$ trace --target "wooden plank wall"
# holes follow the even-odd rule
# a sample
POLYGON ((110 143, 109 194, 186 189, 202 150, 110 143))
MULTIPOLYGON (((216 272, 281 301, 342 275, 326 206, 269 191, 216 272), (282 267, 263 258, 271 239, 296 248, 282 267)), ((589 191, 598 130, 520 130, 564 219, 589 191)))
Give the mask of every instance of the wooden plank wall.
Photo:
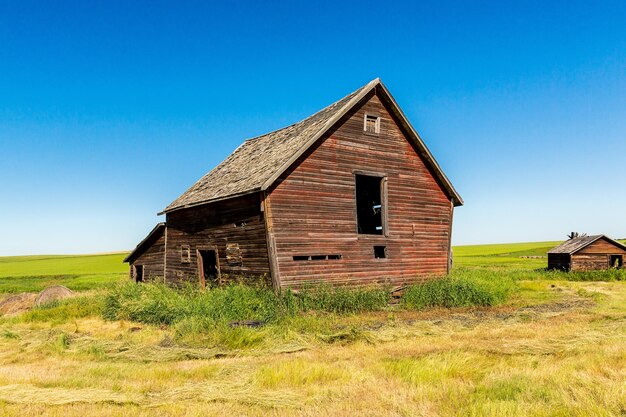
POLYGON ((572 255, 571 268, 572 271, 605 270, 603 269, 608 269, 608 256, 605 254, 577 254, 572 255))
POLYGON ((609 255, 623 255, 626 261, 626 251, 619 247, 604 239, 599 239, 599 240, 582 249, 573 255, 572 256, 572 265, 571 270, 576 271, 609 269, 609 255))
POLYGON ((131 272, 133 265, 142 265, 144 269, 144 281, 158 281, 162 279, 164 274, 164 268, 165 238, 162 234, 157 240, 144 251, 131 265, 131 272))
POLYGON ((167 264, 166 279, 170 282, 190 281, 199 282, 196 248, 217 247, 222 278, 226 281, 234 276, 245 275, 251 280, 265 279, 269 280, 269 264, 264 219, 260 207, 260 197, 259 193, 167 213, 167 264), (229 264, 227 257, 227 247, 229 243, 238 244, 241 256, 241 262, 234 266, 229 264), (181 261, 181 245, 190 245, 191 261, 187 263, 181 261))
POLYGON ((305 154, 292 168, 282 175, 267 196, 268 225, 275 243, 277 256, 276 269, 282 287, 297 287, 306 282, 329 282, 337 284, 351 284, 386 283, 395 285, 419 281, 429 276, 446 274, 447 269, 453 207, 450 200, 377 96, 373 96, 363 105, 355 110, 333 131, 311 151, 305 154), (387 177, 387 236, 361 235, 356 233, 355 170, 383 174, 387 177), (363 133, 365 113, 381 117, 380 133, 376 136, 363 133), (292 256, 341 255, 341 259, 294 261, 292 256), (387 259, 374 259, 373 245, 387 246, 387 259))
POLYGON ((617 255, 622 254, 626 254, 626 251, 610 242, 602 238, 600 239, 577 252, 576 255, 583 254, 615 254, 617 255))

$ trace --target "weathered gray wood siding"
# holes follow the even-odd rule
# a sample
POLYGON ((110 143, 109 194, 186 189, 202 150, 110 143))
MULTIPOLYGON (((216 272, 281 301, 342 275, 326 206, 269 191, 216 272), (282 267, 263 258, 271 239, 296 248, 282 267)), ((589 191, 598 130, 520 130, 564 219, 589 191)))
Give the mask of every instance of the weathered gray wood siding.
POLYGON ((134 266, 139 265, 143 265, 143 277, 144 281, 151 281, 163 279, 164 271, 165 236, 161 235, 158 239, 143 252, 131 265, 131 274, 134 266))
POLYGON ((198 263, 196 249, 217 248, 222 278, 226 281, 234 275, 244 275, 252 277, 269 276, 269 263, 264 220, 258 193, 171 212, 167 214, 167 252, 166 279, 170 282, 188 281, 199 282, 198 263), (241 264, 231 265, 226 257, 226 248, 229 243, 238 244, 241 255, 241 264), (191 257, 189 262, 183 262, 181 258, 181 245, 189 245, 191 257))
POLYGON ((266 201, 270 241, 274 244, 277 255, 275 268, 282 287, 297 287, 306 282, 326 282, 338 284, 359 284, 378 283, 401 284, 419 281, 429 276, 441 275, 447 273, 453 207, 451 201, 386 108, 377 96, 370 96, 363 105, 358 106, 341 121, 336 129, 332 130, 286 171, 269 191, 266 201), (387 179, 386 236, 357 234, 354 171, 383 174, 387 179), (364 114, 381 117, 379 135, 371 135, 364 132, 364 114), (341 259, 296 261, 292 257, 307 255, 341 255, 341 259), (374 245, 387 246, 387 259, 374 259, 374 245))
POLYGON ((609 268, 609 261, 610 255, 622 255, 626 260, 626 251, 619 247, 604 239, 600 239, 572 255, 571 266, 571 271, 599 270, 609 268))

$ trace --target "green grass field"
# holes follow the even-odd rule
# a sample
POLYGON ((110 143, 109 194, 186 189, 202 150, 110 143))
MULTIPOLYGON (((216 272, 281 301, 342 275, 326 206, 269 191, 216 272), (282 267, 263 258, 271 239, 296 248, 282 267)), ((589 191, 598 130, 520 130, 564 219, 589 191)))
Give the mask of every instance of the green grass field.
MULTIPOLYGON (((333 294, 311 299, 286 316, 273 310, 270 295, 236 287, 208 294, 172 292, 165 288, 115 286, 127 279, 127 266, 121 263, 124 254, 59 257, 0 257, 0 292, 34 291, 57 282, 80 292, 78 297, 12 317, 0 317, 0 415, 44 416, 267 416, 626 416, 626 284, 623 273, 568 274, 543 271, 548 259, 528 259, 521 256, 542 256, 555 242, 454 247, 455 265, 451 282, 480 282, 486 292, 515 287, 493 307, 425 307, 438 291, 451 291, 451 285, 433 286, 426 291, 415 290, 407 302, 385 307, 376 294, 333 294), (269 323, 259 328, 231 327, 228 320, 266 317, 269 323)), ((461 291, 476 291, 462 284, 461 291)))
POLYGON ((115 253, 113 254, 73 256, 65 255, 48 255, 0 257, 0 293, 27 292, 35 292, 52 285, 63 285, 73 290, 80 291, 103 287, 116 283, 128 276, 128 265, 121 262, 127 253, 115 253))

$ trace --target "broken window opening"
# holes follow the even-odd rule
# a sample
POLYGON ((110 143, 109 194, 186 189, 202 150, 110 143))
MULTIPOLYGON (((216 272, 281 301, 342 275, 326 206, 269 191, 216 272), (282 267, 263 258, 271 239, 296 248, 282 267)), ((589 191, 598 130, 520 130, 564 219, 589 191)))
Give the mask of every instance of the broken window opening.
POLYGON ((356 174, 355 176, 356 188, 357 227, 358 234, 370 234, 381 235, 384 233, 383 226, 383 215, 382 186, 383 178, 356 174))
POLYGON ((374 258, 379 259, 383 259, 387 257, 386 248, 386 246, 374 246, 374 258))
POLYGON ((623 256, 621 255, 610 255, 609 263, 609 267, 612 268, 619 269, 623 267, 623 256))

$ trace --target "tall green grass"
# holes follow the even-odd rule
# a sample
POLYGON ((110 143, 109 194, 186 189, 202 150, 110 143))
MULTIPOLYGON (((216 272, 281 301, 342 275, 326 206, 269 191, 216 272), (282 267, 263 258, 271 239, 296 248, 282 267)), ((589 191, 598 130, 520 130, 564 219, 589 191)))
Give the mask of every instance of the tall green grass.
POLYGON ((195 317, 206 323, 216 324, 243 321, 277 322, 284 318, 310 311, 316 311, 341 314, 380 310, 386 307, 390 299, 389 292, 382 288, 358 288, 354 289, 325 286, 306 288, 296 295, 290 289, 279 295, 268 287, 237 284, 201 291, 191 285, 178 290, 162 284, 151 284, 137 285, 130 282, 113 288, 105 297, 102 315, 105 319, 112 320, 122 319, 152 324, 174 324, 190 317, 195 317))
MULTIPOLYGON (((379 287, 369 288, 350 288, 325 285, 305 288, 296 293, 289 290, 277 295, 271 288, 235 284, 203 291, 191 286, 180 289, 172 288, 162 284, 149 284, 139 285, 127 283, 110 290, 104 299, 102 314, 108 320, 127 320, 151 324, 180 325, 186 329, 198 331, 216 326, 239 324, 245 322, 279 323, 283 320, 311 312, 335 314, 341 315, 388 309, 391 295, 387 289, 379 287)), ((452 277, 430 280, 422 284, 409 287, 402 298, 402 307, 408 309, 418 309, 435 306, 449 307, 472 306, 488 306, 502 303, 515 288, 513 280, 482 272, 469 272, 470 276, 452 277)))
POLYGON ((430 280, 418 285, 414 285, 405 290, 401 301, 405 308, 414 309, 421 309, 429 307, 445 307, 492 306, 503 303, 516 288, 516 284, 511 278, 486 271, 467 271, 463 274, 453 274, 445 278, 430 280))

